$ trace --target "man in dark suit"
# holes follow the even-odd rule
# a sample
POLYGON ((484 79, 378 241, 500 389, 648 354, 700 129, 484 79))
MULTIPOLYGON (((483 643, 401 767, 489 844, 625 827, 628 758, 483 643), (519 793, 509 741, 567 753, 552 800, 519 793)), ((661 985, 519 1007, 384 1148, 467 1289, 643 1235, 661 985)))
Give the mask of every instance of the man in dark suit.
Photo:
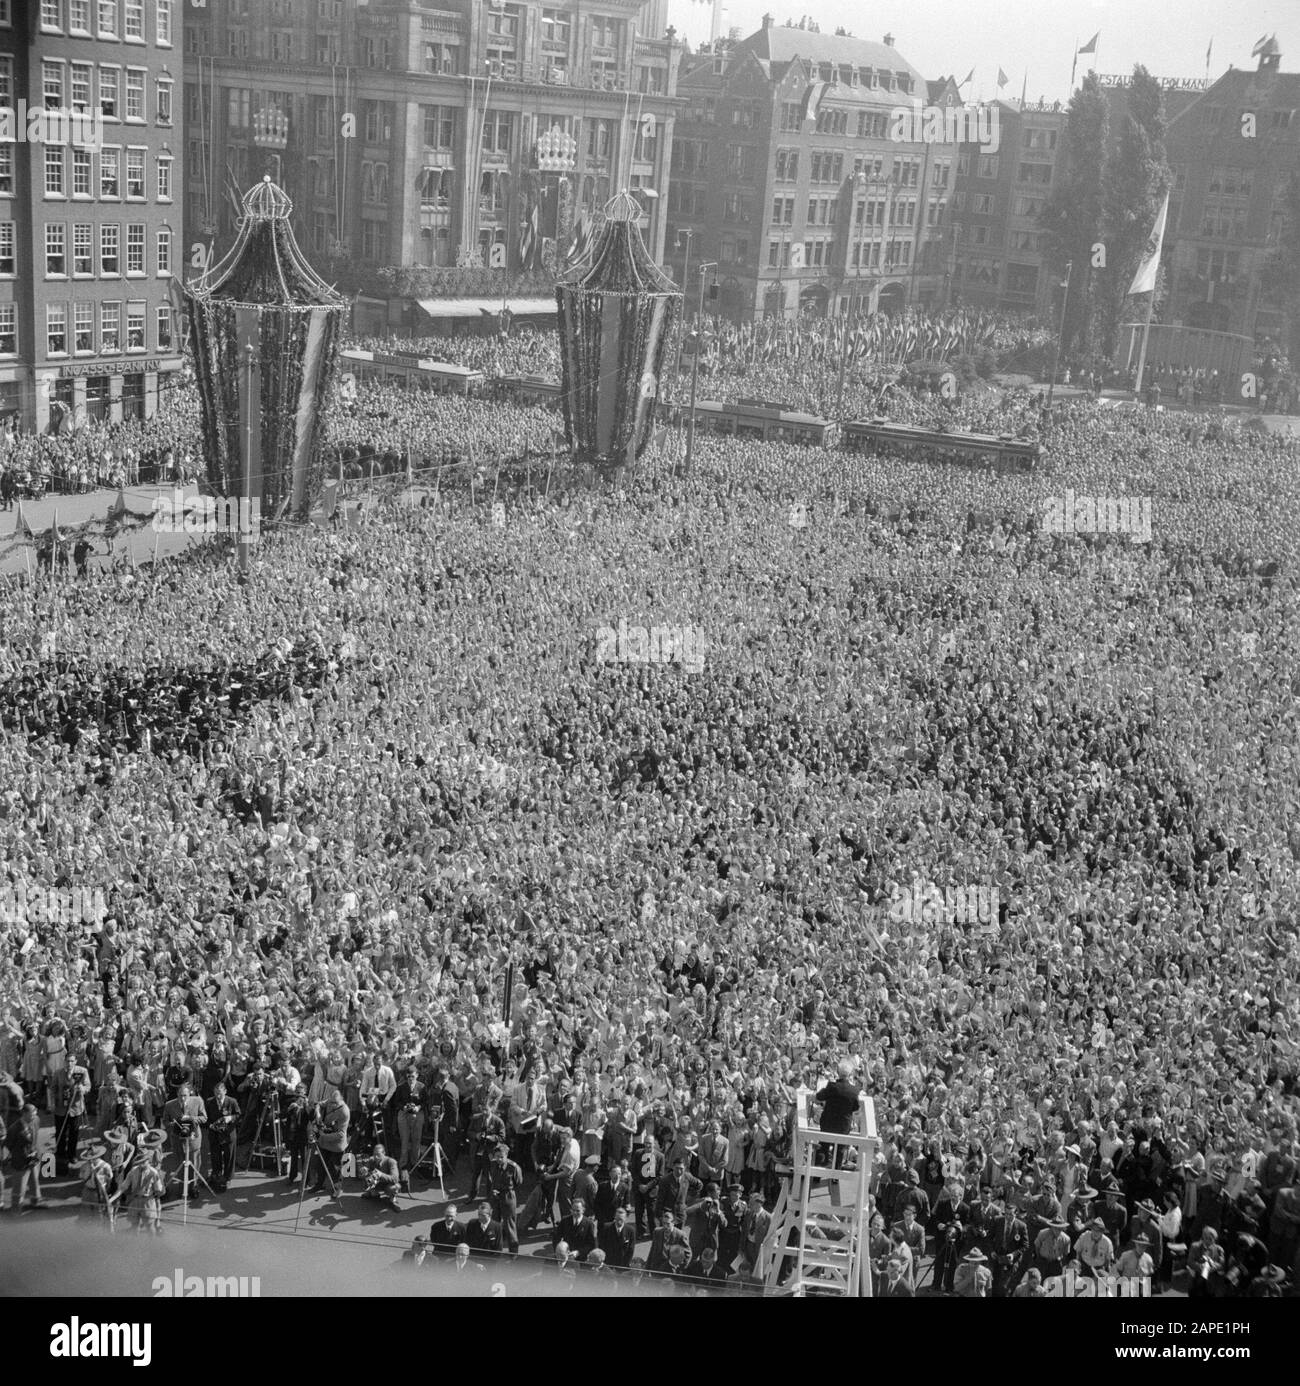
POLYGON ((685 1231, 677 1226, 673 1211, 669 1208, 662 1213, 660 1226, 653 1235, 651 1249, 646 1268, 652 1272, 663 1272, 670 1269, 669 1248, 673 1246, 682 1247, 689 1261, 689 1238, 685 1231))
POLYGON ((707 1285, 726 1284, 729 1275, 718 1262, 716 1254, 712 1247, 706 1246, 699 1255, 688 1267, 686 1274, 690 1280, 707 1285))
POLYGON ((886 1262, 885 1278, 877 1293, 882 1297, 914 1297, 914 1292, 905 1273, 904 1264, 900 1258, 892 1256, 886 1262))
POLYGON ((734 1271, 742 1246, 742 1226, 746 1211, 742 1186, 738 1183, 731 1183, 727 1189, 722 1211, 724 1221, 719 1233, 718 1252, 719 1262, 729 1274, 734 1271))
POLYGON ((661 1216, 666 1211, 671 1211, 679 1224, 685 1221, 688 1206, 695 1202, 702 1188, 701 1181, 687 1171, 685 1157, 679 1154, 674 1159, 671 1172, 660 1180, 656 1198, 656 1213, 661 1216))
POLYGON ((992 1225, 991 1240, 994 1269, 994 1293, 996 1297, 1008 1297, 1012 1295, 1020 1277, 1029 1247, 1029 1236, 1026 1223, 1001 1199, 995 1200, 998 1215, 992 1225))
POLYGON ((447 1204, 442 1221, 433 1223, 429 1236, 429 1241, 432 1249, 439 1254, 453 1253, 457 1245, 466 1240, 466 1226, 457 1218, 458 1206, 452 1202, 447 1204))
POLYGON ((215 1192, 222 1192, 226 1190, 233 1167, 234 1143, 235 1132, 239 1121, 239 1108, 237 1102, 227 1094, 225 1081, 219 1078, 214 1084, 212 1096, 207 1103, 207 1109, 211 1167, 210 1181, 215 1192))
POLYGON ((484 1201, 478 1205, 477 1218, 466 1226, 464 1240, 475 1253, 499 1253, 502 1249, 501 1226, 491 1215, 492 1211, 490 1202, 484 1201))
POLYGON ((399 1166, 402 1170, 404 1183, 409 1187, 411 1170, 421 1154, 425 1117, 428 1104, 428 1088, 418 1077, 417 1069, 412 1065, 406 1069, 403 1082, 397 1086, 389 1105, 396 1118, 396 1126, 400 1142, 399 1166))
POLYGON ((552 1234, 552 1244, 567 1243, 571 1253, 580 1262, 584 1262, 589 1254, 597 1245, 598 1231, 596 1221, 587 1211, 583 1199, 575 1198, 571 1205, 569 1214, 559 1220, 552 1234))
POLYGON ((610 1267, 623 1268, 630 1266, 636 1249, 636 1229, 625 1207, 618 1207, 614 1210, 613 1219, 602 1226, 599 1235, 599 1246, 605 1255, 606 1262, 610 1267))

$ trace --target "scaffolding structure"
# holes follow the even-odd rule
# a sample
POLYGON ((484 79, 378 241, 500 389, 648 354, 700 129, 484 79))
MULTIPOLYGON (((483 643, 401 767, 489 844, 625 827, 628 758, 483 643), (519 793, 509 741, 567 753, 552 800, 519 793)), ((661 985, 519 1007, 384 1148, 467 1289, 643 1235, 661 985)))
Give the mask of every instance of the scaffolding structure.
POLYGON ((759 1266, 766 1294, 800 1296, 870 1297, 873 1291, 868 1232, 872 1210, 870 1180, 879 1143, 873 1099, 863 1094, 860 1099, 854 1130, 846 1134, 822 1133, 808 1119, 812 1091, 804 1087, 797 1092, 791 1178, 779 1195, 759 1266))

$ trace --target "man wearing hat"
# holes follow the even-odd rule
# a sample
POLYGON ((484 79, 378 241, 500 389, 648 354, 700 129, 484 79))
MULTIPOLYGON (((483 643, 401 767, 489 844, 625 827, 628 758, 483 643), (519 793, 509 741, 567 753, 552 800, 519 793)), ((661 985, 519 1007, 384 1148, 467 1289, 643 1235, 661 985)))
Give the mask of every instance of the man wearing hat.
POLYGON ((136 1232, 151 1232, 161 1236, 161 1199, 166 1187, 166 1179, 161 1166, 165 1134, 160 1129, 143 1133, 140 1138, 140 1155, 127 1176, 126 1195, 136 1214, 136 1232))
POLYGON ((991 1296, 993 1281, 993 1276, 987 1264, 987 1258, 981 1250, 974 1248, 964 1256, 956 1270, 954 1281, 954 1290, 958 1297, 986 1298, 991 1296))
POLYGON ((1151 1278, 1154 1274, 1154 1263, 1149 1253, 1150 1239, 1140 1232, 1122 1252, 1116 1264, 1116 1273, 1125 1278, 1151 1278))
POLYGON ((1094 1215, 1102 1220, 1106 1233, 1114 1246, 1119 1246, 1128 1223, 1128 1216, 1123 1200, 1121 1188, 1116 1180, 1109 1175, 1101 1180, 1100 1191, 1105 1198, 1101 1207, 1096 1209, 1094 1215))
POLYGON ((742 1226, 745 1214, 745 1207, 742 1184, 734 1181, 727 1185, 724 1202, 722 1206, 723 1224, 719 1233, 719 1262, 729 1273, 733 1271, 740 1254, 742 1242, 742 1226))
POLYGON ((499 1142, 493 1152, 488 1171, 488 1182, 493 1214, 500 1225, 504 1248, 510 1255, 517 1255, 519 1247, 517 1224, 517 1192, 523 1181, 523 1173, 518 1164, 510 1158, 510 1147, 504 1142, 499 1142))
POLYGON ((75 1163, 85 1171, 81 1199, 82 1211, 104 1216, 107 1212, 113 1181, 113 1168, 106 1158, 108 1147, 104 1142, 87 1142, 77 1150, 75 1163))
POLYGON ((1033 1262, 1045 1280, 1061 1274, 1063 1265, 1070 1252, 1070 1241, 1065 1220, 1057 1218, 1046 1222, 1034 1239, 1033 1262))
POLYGON ((1115 1260, 1114 1244, 1106 1234, 1105 1223, 1100 1217, 1093 1217, 1084 1233, 1075 1242, 1074 1253, 1087 1272, 1095 1278, 1110 1272, 1115 1260))
POLYGON ((1159 1211, 1152 1202, 1144 1199, 1135 1204, 1133 1217, 1129 1226, 1129 1240, 1134 1241, 1139 1234, 1146 1238, 1154 1264, 1159 1268, 1163 1252, 1163 1239, 1159 1223, 1159 1211))
POLYGON ((73 1063, 68 1069, 66 1081, 57 1087, 51 1086, 51 1098, 56 1125, 56 1172, 60 1177, 68 1173, 68 1167, 75 1162, 90 1084, 89 1071, 79 1063, 73 1063))

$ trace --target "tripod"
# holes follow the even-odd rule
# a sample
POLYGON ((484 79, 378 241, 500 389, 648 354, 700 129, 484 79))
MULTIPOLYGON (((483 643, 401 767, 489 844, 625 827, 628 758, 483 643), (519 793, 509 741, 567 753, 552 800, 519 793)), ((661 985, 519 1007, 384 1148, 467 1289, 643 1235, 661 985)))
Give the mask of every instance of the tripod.
POLYGON ((342 1208, 342 1201, 339 1189, 320 1150, 318 1138, 313 1134, 308 1141, 300 1182, 299 1196, 295 1218, 295 1233, 298 1229, 303 1200, 305 1196, 308 1173, 315 1159, 319 1159, 333 1200, 342 1208))
POLYGON ((209 1197, 215 1199, 215 1193, 188 1154, 190 1137, 184 1136, 182 1148, 185 1152, 181 1164, 171 1177, 174 1181, 178 1176, 182 1184, 182 1220, 183 1226, 187 1221, 191 1178, 205 1189, 209 1197))
POLYGON ((413 1175, 432 1160, 432 1166, 442 1198, 445 1202, 447 1196, 444 1181, 444 1164, 445 1154, 440 1143, 439 1136, 442 1117, 437 1113, 433 1117, 433 1138, 419 1155, 408 1173, 413 1175))
POLYGON ((245 1173, 249 1170, 254 1160, 264 1161, 274 1157, 277 1176, 283 1172, 283 1145, 278 1091, 273 1088, 264 1104, 245 1166, 245 1173), (262 1140, 268 1117, 271 1123, 271 1140, 268 1144, 262 1140))

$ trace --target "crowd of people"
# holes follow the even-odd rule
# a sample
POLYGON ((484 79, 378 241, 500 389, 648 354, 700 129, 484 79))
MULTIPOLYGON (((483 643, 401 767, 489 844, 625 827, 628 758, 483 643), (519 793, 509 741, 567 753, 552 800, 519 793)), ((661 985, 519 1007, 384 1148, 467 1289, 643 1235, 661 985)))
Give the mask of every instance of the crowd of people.
MULTIPOLYGON (((352 1152, 377 1197, 422 1179, 435 1128, 458 1204, 412 1255, 511 1253, 545 1222, 559 1261, 680 1273, 699 1283, 754 1277, 789 1148, 795 1092, 850 1080, 874 1097, 881 1132, 871 1256, 889 1293, 1038 1294, 1067 1268, 1184 1283, 1196 1294, 1268 1294, 1295 1283, 1297 1244, 1297 692, 1297 447, 1285 440, 1205 418, 1074 402, 1048 417, 1027 393, 985 392, 956 402, 890 395, 892 416, 1041 431, 1041 470, 1001 476, 872 455, 701 436, 689 479, 669 446, 653 446, 619 489, 511 494, 502 524, 464 494, 372 509, 358 526, 286 531, 262 542, 251 582, 214 545, 145 575, 15 584, 3 596, 0 834, 8 876, 38 890, 104 887, 105 918, 70 924, 13 912, 0 924, 0 1065, 15 1205, 28 1193, 43 1107, 93 1207, 118 1188, 152 1228, 168 1174, 193 1147, 218 1186, 275 1092, 289 1148, 327 1194, 352 1152), (1043 533, 1043 506, 1063 494, 1151 499, 1152 541, 1043 533), (704 666, 595 655, 600 631, 620 625, 702 630, 704 666), (925 886, 996 891, 995 920, 898 913, 891 900, 925 886), (230 685, 290 650, 327 669, 226 705, 230 685), (99 710, 121 691, 128 736, 99 710)), ((461 447, 555 427, 547 410, 374 388, 329 420, 334 445, 363 437, 417 453, 453 433, 461 447)), ((873 404, 883 382, 864 365, 846 387, 873 404)))

